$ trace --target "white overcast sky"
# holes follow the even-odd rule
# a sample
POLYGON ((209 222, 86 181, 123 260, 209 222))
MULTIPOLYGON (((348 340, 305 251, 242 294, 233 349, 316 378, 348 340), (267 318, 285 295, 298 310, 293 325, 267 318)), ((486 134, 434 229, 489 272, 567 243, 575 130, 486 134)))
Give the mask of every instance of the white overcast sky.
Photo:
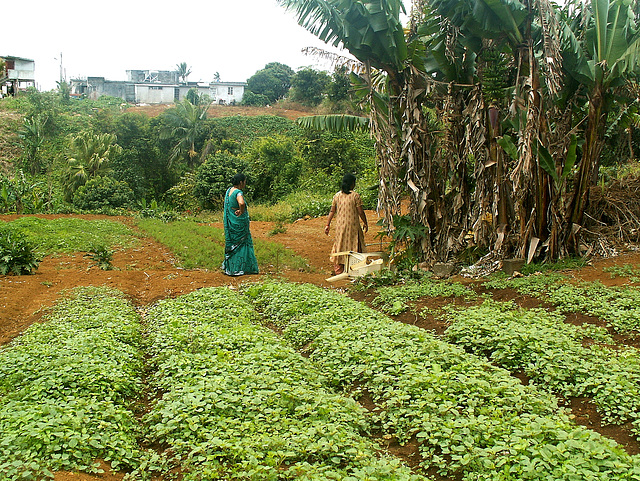
POLYGON ((154 0, 123 0, 71 2, 56 2, 49 0, 33 0, 24 4, 20 15, 3 16, 0 55, 23 57, 35 60, 37 87, 42 90, 54 89, 60 77, 60 53, 66 79, 101 76, 111 80, 126 80, 126 70, 174 70, 177 63, 186 62, 192 71, 188 81, 211 81, 218 71, 222 81, 245 81, 269 62, 281 62, 295 70, 307 66, 322 70, 330 66, 300 52, 304 47, 314 46, 336 52, 298 25, 293 14, 277 4, 276 0, 195 0, 179 2, 165 2, 154 0))

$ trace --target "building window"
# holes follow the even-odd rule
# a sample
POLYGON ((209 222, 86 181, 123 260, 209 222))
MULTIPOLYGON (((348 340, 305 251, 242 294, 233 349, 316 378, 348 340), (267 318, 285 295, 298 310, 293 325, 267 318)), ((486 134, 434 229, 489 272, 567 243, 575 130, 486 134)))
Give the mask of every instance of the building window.
POLYGON ((232 87, 228 87, 228 94, 229 96, 233 96, 234 92, 234 88, 232 87))

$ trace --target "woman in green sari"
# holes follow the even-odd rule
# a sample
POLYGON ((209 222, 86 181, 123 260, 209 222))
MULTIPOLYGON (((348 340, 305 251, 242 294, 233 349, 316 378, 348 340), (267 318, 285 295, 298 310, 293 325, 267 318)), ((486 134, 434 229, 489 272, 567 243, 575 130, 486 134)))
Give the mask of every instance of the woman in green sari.
POLYGON ((246 175, 239 173, 232 178, 233 186, 228 189, 225 195, 223 220, 225 236, 225 256, 222 267, 225 274, 235 276, 259 273, 258 265, 249 228, 250 221, 243 192, 246 186, 246 175))

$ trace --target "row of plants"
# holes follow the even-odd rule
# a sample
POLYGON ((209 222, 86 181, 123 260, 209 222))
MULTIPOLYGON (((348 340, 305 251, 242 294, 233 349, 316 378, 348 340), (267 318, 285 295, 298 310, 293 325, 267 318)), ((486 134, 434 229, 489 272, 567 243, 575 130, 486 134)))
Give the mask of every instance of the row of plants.
POLYGON ((513 372, 523 371, 536 385, 568 397, 589 397, 593 399, 605 423, 621 424, 632 421, 635 426, 635 434, 640 438, 640 357, 636 348, 608 346, 614 343, 606 329, 590 324, 579 326, 565 323, 564 315, 558 312, 549 312, 543 309, 519 309, 511 302, 504 303, 486 301, 481 305, 468 308, 446 308, 443 316, 451 324, 444 333, 448 340, 480 356, 488 356, 490 361, 513 372))
MULTIPOLYGON (((327 385, 327 380, 310 362, 283 343, 273 331, 260 325, 255 310, 246 298, 228 288, 206 288, 175 299, 162 301, 147 313, 147 336, 151 367, 150 387, 157 400, 143 420, 147 430, 148 442, 164 448, 152 466, 167 471, 179 466, 184 480, 218 479, 377 480, 418 480, 427 478, 413 474, 396 459, 378 454, 379 446, 368 437, 370 427, 362 408, 352 400, 332 392, 327 385)), ((144 479, 145 473, 141 470, 133 475, 144 479)))
POLYGON ((294 285, 271 282, 247 287, 244 291, 268 320, 283 332, 283 337, 305 352, 335 389, 355 394, 368 393, 376 406, 370 415, 381 434, 394 436, 401 443, 417 440, 424 468, 436 468, 440 474, 466 480, 507 480, 511 479, 590 480, 639 479, 640 461, 637 456, 630 456, 614 442, 573 422, 568 412, 558 408, 556 398, 534 386, 524 386, 505 370, 415 327, 394 322, 382 314, 339 294, 307 285, 294 285))
POLYGON ((33 325, 0 351, 0 478, 10 480, 27 480, 52 478, 55 470, 77 470, 92 473, 101 472, 96 459, 105 459, 115 469, 137 467, 141 454, 138 440, 141 433, 139 424, 129 406, 142 392, 143 364, 140 317, 132 306, 118 292, 101 288, 77 288, 45 315, 46 322, 33 325))
POLYGON ((571 283, 566 276, 559 273, 523 277, 522 278, 496 279, 489 281, 484 284, 487 288, 513 288, 524 294, 541 298, 555 305, 563 313, 580 312, 598 317, 604 320, 620 333, 635 335, 640 334, 640 289, 632 286, 608 287, 599 282, 585 282, 578 284, 571 283))
POLYGON ((375 288, 376 296, 372 301, 372 305, 378 308, 388 314, 397 315, 409 309, 410 303, 424 297, 461 297, 467 300, 475 300, 478 296, 472 288, 458 283, 434 279, 426 275, 416 279, 407 279, 401 285, 386 286, 375 288))

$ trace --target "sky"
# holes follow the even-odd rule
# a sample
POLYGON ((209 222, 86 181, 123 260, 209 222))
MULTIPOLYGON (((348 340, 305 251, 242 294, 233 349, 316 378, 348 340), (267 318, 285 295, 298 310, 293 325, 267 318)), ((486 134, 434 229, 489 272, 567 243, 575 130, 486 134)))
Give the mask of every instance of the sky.
POLYGON ((3 19, 0 56, 15 56, 35 60, 36 87, 44 91, 54 89, 61 75, 67 80, 91 76, 104 77, 108 80, 127 80, 126 70, 176 70, 176 65, 185 61, 191 70, 189 81, 212 81, 217 71, 221 81, 244 82, 269 62, 281 62, 296 71, 304 66, 322 70, 330 70, 330 64, 301 52, 306 47, 317 47, 347 56, 348 52, 326 45, 297 24, 294 14, 287 11, 274 0, 191 0, 187 2, 162 2, 155 0, 118 0, 63 3, 46 0, 33 0, 25 4, 22 15, 3 19))

